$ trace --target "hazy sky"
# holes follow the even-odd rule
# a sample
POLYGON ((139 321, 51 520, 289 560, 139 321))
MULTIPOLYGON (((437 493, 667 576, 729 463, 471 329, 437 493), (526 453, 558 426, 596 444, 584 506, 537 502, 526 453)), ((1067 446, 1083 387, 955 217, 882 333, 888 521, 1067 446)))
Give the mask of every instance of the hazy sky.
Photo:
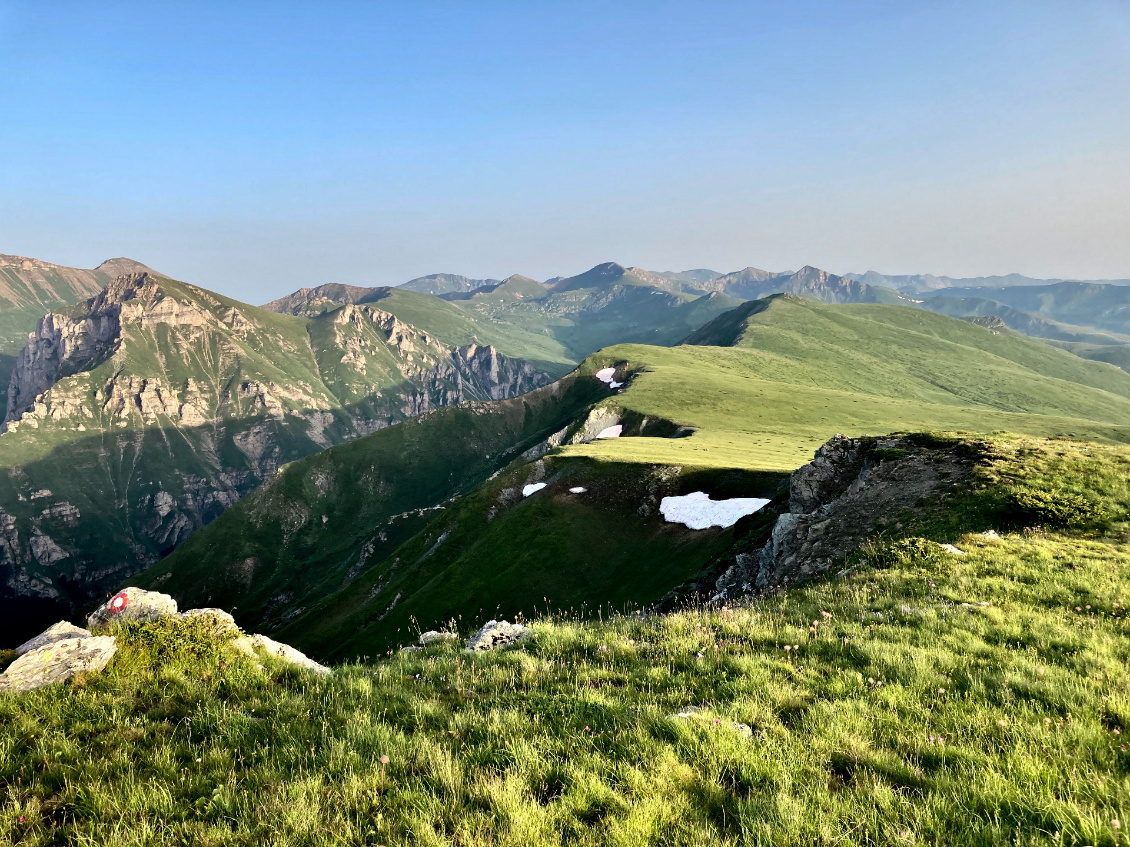
POLYGON ((45 3, 0 1, 0 250, 87 268, 110 256, 130 255, 176 277, 255 302, 323 281, 386 285, 440 270, 482 277, 571 275, 607 259, 654 269, 820 266, 832 271, 932 272, 958 276, 1016 272, 1045 277, 1130 277, 1130 2, 779 2, 432 3, 428 2, 45 3))

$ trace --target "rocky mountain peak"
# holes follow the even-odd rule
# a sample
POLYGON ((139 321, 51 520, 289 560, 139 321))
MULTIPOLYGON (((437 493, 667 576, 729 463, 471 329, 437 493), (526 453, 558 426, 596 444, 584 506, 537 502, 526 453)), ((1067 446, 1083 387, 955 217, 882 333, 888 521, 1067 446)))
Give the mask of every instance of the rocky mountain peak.
POLYGON ((126 275, 147 272, 152 272, 153 269, 135 260, 124 257, 119 257, 106 260, 93 270, 105 273, 115 278, 126 275))

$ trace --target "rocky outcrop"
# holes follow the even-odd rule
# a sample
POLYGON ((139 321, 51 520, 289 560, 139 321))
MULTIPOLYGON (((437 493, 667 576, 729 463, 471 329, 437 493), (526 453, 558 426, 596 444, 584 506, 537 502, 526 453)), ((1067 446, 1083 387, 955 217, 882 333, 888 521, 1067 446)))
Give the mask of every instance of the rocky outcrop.
MULTIPOLYGON (((130 587, 125 589, 89 616, 88 623, 92 629, 113 633, 113 626, 127 621, 142 625, 170 617, 186 621, 199 621, 204 625, 196 634, 228 643, 238 652, 251 657, 269 655, 320 675, 328 675, 331 671, 292 647, 261 635, 245 635, 228 612, 215 608, 194 609, 178 614, 175 601, 166 595, 130 587)), ((61 620, 17 649, 18 658, 0 676, 0 692, 22 692, 71 679, 81 673, 93 673, 105 668, 117 651, 116 637, 109 634, 97 635, 61 620)))
POLYGON ((866 540, 889 528, 898 529, 901 520, 921 513, 950 488, 967 478, 977 459, 970 446, 961 443, 932 445, 907 438, 847 438, 838 434, 818 450, 812 462, 792 473, 788 506, 779 510, 768 537, 758 536, 750 543, 737 545, 721 577, 714 583, 710 599, 720 601, 751 593, 768 592, 824 573, 839 565, 866 540))
POLYGON ((303 653, 288 645, 277 642, 263 635, 244 635, 236 639, 233 645, 236 649, 250 656, 254 656, 261 652, 281 659, 322 676, 330 674, 330 669, 310 659, 303 653))
POLYGON ((177 602, 169 595, 128 586, 101 605, 87 617, 87 624, 90 630, 108 626, 113 623, 142 622, 177 614, 177 602))
POLYGON ((100 671, 106 667, 117 651, 116 639, 111 636, 85 636, 58 640, 24 653, 0 675, 0 691, 18 693, 65 681, 80 674, 100 671))
POLYGON ((473 652, 481 652, 513 646, 529 638, 532 634, 532 630, 520 624, 502 621, 490 620, 467 641, 466 650, 473 652))

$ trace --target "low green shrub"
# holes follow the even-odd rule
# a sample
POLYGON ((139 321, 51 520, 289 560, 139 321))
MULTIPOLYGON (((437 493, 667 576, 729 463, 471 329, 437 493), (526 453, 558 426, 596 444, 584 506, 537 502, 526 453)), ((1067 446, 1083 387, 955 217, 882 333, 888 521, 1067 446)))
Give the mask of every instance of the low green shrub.
POLYGON ((118 639, 120 648, 131 653, 140 664, 153 667, 189 663, 202 663, 207 666, 214 666, 220 662, 225 648, 234 637, 234 633, 217 633, 214 621, 205 616, 183 618, 178 616, 166 616, 153 621, 125 623, 115 626, 113 633, 118 639))
POLYGON ((931 564, 940 561, 946 553, 938 543, 919 537, 910 537, 891 541, 870 541, 861 546, 860 550, 863 560, 874 567, 882 569, 904 566, 914 564, 931 564))
POLYGON ((1050 490, 1025 486, 1015 488, 1010 494, 1009 503, 1010 515, 1017 523, 1028 526, 1072 527, 1093 525, 1105 519, 1108 515, 1103 503, 1095 498, 1064 490, 1050 490))

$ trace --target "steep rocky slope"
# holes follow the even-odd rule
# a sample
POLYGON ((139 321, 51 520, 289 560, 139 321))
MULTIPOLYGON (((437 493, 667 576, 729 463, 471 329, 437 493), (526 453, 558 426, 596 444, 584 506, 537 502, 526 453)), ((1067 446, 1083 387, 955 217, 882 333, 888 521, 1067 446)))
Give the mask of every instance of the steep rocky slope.
POLYGON ((513 396, 549 382, 547 377, 527 363, 506 357, 490 346, 450 344, 375 307, 350 305, 314 319, 277 315, 144 271, 119 278, 83 304, 44 316, 19 356, 11 378, 5 431, 0 440, 0 591, 9 599, 27 596, 78 605, 167 552, 288 461, 444 405, 513 396))
POLYGON ((36 259, 20 256, 0 255, 0 406, 4 405, 4 395, 15 356, 27 341, 27 336, 46 312, 80 302, 97 294, 99 290, 119 275, 149 270, 139 262, 123 258, 107 260, 93 270, 86 270, 56 265, 36 259))

